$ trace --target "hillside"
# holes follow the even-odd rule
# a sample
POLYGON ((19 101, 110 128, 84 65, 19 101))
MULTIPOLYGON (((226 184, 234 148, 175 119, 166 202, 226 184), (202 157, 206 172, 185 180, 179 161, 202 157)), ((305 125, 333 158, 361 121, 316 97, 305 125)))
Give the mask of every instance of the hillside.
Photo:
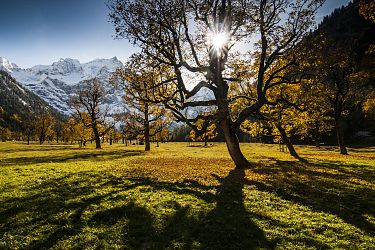
POLYGON ((0 126, 4 127, 8 127, 15 131, 16 123, 15 119, 9 119, 13 115, 18 115, 21 120, 24 120, 32 114, 38 113, 41 110, 46 110, 52 114, 58 120, 64 119, 61 114, 51 107, 46 102, 36 95, 23 87, 8 73, 0 70, 0 105, 2 112, 0 122, 0 126))
POLYGON ((98 59, 85 63, 81 63, 77 60, 68 58, 60 60, 49 65, 37 65, 27 69, 23 69, 6 59, 0 57, 0 68, 6 71, 19 82, 23 86, 37 95, 61 113, 68 115, 72 113, 72 109, 67 103, 69 97, 75 93, 80 87, 82 81, 94 78, 98 78, 102 83, 105 89, 110 94, 106 104, 110 107, 110 111, 114 111, 122 106, 122 101, 121 96, 124 94, 119 90, 114 90, 109 83, 109 79, 112 73, 119 67, 123 66, 122 62, 115 57, 108 59, 98 59))
POLYGON ((375 43, 375 24, 361 16, 359 13, 359 1, 355 0, 344 7, 339 8, 335 10, 329 15, 324 18, 314 33, 314 36, 319 37, 319 35, 323 35, 330 42, 333 47, 339 47, 354 51, 355 58, 357 65, 361 70, 365 70, 374 73, 375 65, 375 53, 368 53, 369 46, 375 43))
MULTIPOLYGON (((325 17, 316 30, 309 35, 307 39, 310 43, 311 49, 314 50, 315 44, 320 44, 320 50, 324 52, 323 60, 331 63, 332 67, 330 72, 327 67, 323 70, 334 76, 335 72, 340 72, 340 79, 344 79, 346 74, 350 74, 351 78, 347 77, 351 82, 351 89, 357 89, 348 94, 345 98, 343 110, 343 119, 342 123, 346 139, 350 144, 359 143, 359 137, 364 144, 364 138, 361 138, 362 134, 369 138, 371 132, 374 136, 375 126, 375 122, 364 113, 362 107, 364 100, 368 94, 375 90, 375 53, 370 51, 370 47, 375 44, 375 24, 361 16, 359 12, 359 1, 355 0, 346 6, 336 9, 329 15, 325 17), (341 71, 337 70, 341 67, 341 71), (360 76, 360 80, 354 80, 359 78, 360 76)), ((327 135, 326 141, 333 144, 336 143, 336 132, 334 129, 327 135)), ((372 144, 374 139, 367 138, 372 144)))

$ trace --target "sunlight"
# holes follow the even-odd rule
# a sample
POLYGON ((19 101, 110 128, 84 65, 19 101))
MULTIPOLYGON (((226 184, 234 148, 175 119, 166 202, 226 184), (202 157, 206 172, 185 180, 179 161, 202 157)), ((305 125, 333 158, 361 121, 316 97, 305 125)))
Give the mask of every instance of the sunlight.
POLYGON ((209 35, 210 44, 212 45, 215 50, 219 51, 224 48, 226 44, 227 44, 229 39, 228 40, 228 35, 225 33, 214 33, 209 35))

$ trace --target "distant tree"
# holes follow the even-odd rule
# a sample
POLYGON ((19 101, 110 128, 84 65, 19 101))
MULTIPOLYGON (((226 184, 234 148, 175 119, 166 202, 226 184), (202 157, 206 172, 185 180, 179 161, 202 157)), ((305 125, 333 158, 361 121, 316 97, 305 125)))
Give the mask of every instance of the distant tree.
POLYGON ((112 143, 117 143, 121 137, 121 132, 115 127, 117 126, 114 126, 110 127, 107 131, 107 135, 110 145, 114 144, 112 143))
POLYGON ((198 131, 194 130, 191 130, 189 136, 192 141, 203 141, 205 148, 208 144, 208 140, 214 139, 217 135, 217 128, 215 124, 212 124, 206 127, 204 131, 202 131, 204 121, 202 120, 198 120, 196 123, 196 124, 198 131))
POLYGON ((56 138, 56 142, 59 143, 59 138, 60 140, 62 136, 63 122, 64 121, 61 121, 57 120, 55 124, 55 125, 54 129, 56 138))
POLYGON ((4 122, 5 115, 6 113, 3 107, 0 106, 0 122, 4 122))
POLYGON ((372 124, 371 128, 369 129, 374 135, 375 133, 375 91, 371 91, 367 96, 365 101, 364 101, 362 105, 362 109, 364 113, 366 118, 370 121, 370 124, 372 124))
POLYGON ((170 140, 173 141, 182 142, 187 140, 189 137, 191 129, 191 127, 185 124, 176 124, 170 128, 170 135, 171 133, 170 140))
POLYGON ((316 90, 315 94, 320 94, 323 98, 319 99, 320 105, 328 108, 326 115, 333 118, 337 141, 339 148, 341 154, 348 154, 344 137, 345 121, 348 116, 362 104, 366 97, 366 93, 368 90, 368 74, 360 70, 360 56, 356 51, 354 41, 344 41, 344 44, 335 42, 328 39, 321 39, 317 44, 316 53, 316 66, 315 77, 316 83, 320 85, 316 90))
POLYGON ((94 136, 97 150, 101 148, 100 131, 100 127, 105 125, 105 120, 107 112, 103 107, 104 102, 106 97, 106 93, 101 83, 98 79, 94 78, 94 79, 83 81, 82 85, 77 94, 71 97, 69 102, 75 110, 77 115, 85 126, 92 129, 94 136))
POLYGON ((362 107, 364 112, 371 120, 375 121, 375 91, 372 91, 367 95, 366 99, 363 104, 362 107))
POLYGON ((122 139, 123 145, 124 143, 127 147, 128 146, 128 142, 137 137, 138 132, 137 129, 138 129, 135 123, 135 120, 132 119, 132 115, 128 112, 124 112, 122 113, 116 114, 115 118, 117 122, 119 122, 120 131, 122 139))
POLYGON ((245 133, 249 134, 252 139, 254 139, 259 142, 263 136, 265 136, 270 135, 270 131, 272 131, 269 124, 263 120, 253 120, 255 121, 245 120, 241 125, 240 129, 245 133))
POLYGON ((11 135, 12 134, 10 129, 8 128, 6 128, 0 127, 0 138, 2 142, 5 142, 10 139, 11 135))
POLYGON ((371 0, 360 0, 359 3, 359 12, 364 18, 369 20, 374 23, 375 23, 375 2, 371 0))
MULTIPOLYGON (((81 117, 75 116, 73 116, 64 123, 62 127, 62 131, 64 135, 66 140, 70 140, 72 142, 77 140, 80 148, 84 146, 86 146, 86 142, 92 138, 92 133, 91 129, 85 126, 81 119, 81 117)), ((83 117, 88 116, 87 114, 82 114, 83 117)), ((84 119, 89 119, 88 117, 84 119)))
POLYGON ((38 137, 40 145, 41 144, 43 144, 49 137, 53 136, 54 132, 54 128, 55 120, 51 114, 46 110, 42 110, 36 117, 36 126, 35 131, 36 129, 36 134, 38 137))
POLYGON ((22 123, 23 132, 26 137, 27 143, 28 146, 30 143, 31 138, 32 138, 36 131, 37 124, 36 122, 37 118, 34 112, 30 112, 25 118, 22 123))
POLYGON ((177 119, 196 129, 195 121, 205 119, 204 127, 214 123, 223 131, 229 153, 238 168, 248 166, 249 163, 241 152, 237 135, 237 129, 247 119, 255 115, 263 105, 267 103, 266 94, 273 87, 286 81, 294 81, 280 76, 278 72, 298 63, 299 59, 291 52, 312 25, 315 12, 324 0, 313 0, 296 1, 290 0, 264 0, 260 1, 244 0, 229 0, 215 1, 193 0, 189 1, 183 0, 171 1, 167 0, 151 1, 136 0, 132 1, 122 0, 109 0, 110 15, 117 36, 127 38, 139 46, 157 67, 171 68, 173 72, 169 77, 165 76, 158 80, 156 86, 162 86, 167 92, 158 99, 172 111, 177 119), (239 42, 250 42, 255 36, 258 40, 254 47, 254 53, 247 53, 252 57, 233 52, 239 42), (250 97, 246 91, 240 91, 233 95, 228 91, 235 81, 255 86, 255 93, 250 97), (194 117, 184 111, 188 108, 203 107, 211 107, 214 112, 208 116, 198 115, 194 117), (238 56, 244 59, 244 71, 252 71, 252 78, 246 80, 240 76, 243 71, 237 66, 238 56), (231 107, 240 99, 245 100, 241 109, 233 113, 231 107), (203 90, 207 93, 202 95, 203 90))
POLYGON ((124 90, 123 100, 127 108, 127 128, 133 131, 137 131, 137 136, 140 140, 145 142, 145 151, 150 151, 150 138, 155 136, 161 132, 168 121, 168 113, 163 106, 159 104, 155 97, 158 90, 156 86, 157 79, 160 75, 162 73, 146 64, 141 54, 134 54, 123 69, 119 69, 114 73, 113 80, 116 85, 122 87, 124 90))

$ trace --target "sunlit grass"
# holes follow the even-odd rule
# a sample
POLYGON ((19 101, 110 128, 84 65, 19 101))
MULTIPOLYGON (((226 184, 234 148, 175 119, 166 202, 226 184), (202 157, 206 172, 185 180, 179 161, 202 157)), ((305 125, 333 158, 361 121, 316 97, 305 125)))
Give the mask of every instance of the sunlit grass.
POLYGON ((110 146, 105 144, 103 150, 95 150, 91 144, 85 149, 80 149, 75 145, 29 145, 0 142, 0 249, 46 248, 59 249, 81 248, 94 249, 164 249, 222 249, 281 248, 299 249, 334 248, 374 248, 375 218, 375 148, 349 149, 349 156, 342 156, 333 148, 297 147, 302 157, 307 159, 309 163, 300 163, 286 153, 278 152, 278 145, 243 144, 241 148, 253 165, 250 169, 236 171, 224 144, 218 142, 209 147, 190 147, 185 143, 162 143, 158 149, 153 145, 151 152, 144 153, 143 146, 134 145, 126 147, 121 144, 110 146))

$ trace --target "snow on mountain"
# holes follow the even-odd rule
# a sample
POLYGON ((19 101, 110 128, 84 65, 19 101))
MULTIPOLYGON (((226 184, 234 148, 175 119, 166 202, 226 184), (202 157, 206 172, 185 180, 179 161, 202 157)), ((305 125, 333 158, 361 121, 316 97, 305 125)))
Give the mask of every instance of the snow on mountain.
MULTIPOLYGON (((14 114, 16 114, 23 120, 30 118, 30 114, 35 114, 43 110, 49 110, 54 117, 58 120, 61 120, 62 116, 57 113, 57 111, 52 109, 50 105, 35 94, 25 88, 12 77, 9 72, 2 70, 0 73, 0 106, 5 110, 5 114, 10 117, 14 114)), ((4 119, 2 125, 7 127, 12 126, 17 124, 11 119, 4 119)))
POLYGON ((39 96, 60 112, 67 115, 73 112, 67 103, 70 96, 76 93, 82 81, 97 78, 103 83, 105 89, 110 93, 107 104, 112 112, 120 110, 122 106, 121 101, 122 92, 118 90, 114 90, 109 83, 109 79, 112 73, 119 67, 123 66, 122 62, 115 57, 108 59, 96 59, 87 63, 81 63, 77 60, 68 58, 59 60, 51 65, 37 65, 27 69, 22 69, 8 60, 0 57, 0 68, 8 72, 19 82, 25 87, 39 96))
POLYGON ((0 57, 0 70, 3 70, 10 73, 14 70, 17 69, 19 69, 19 67, 15 64, 4 58, 0 57))

